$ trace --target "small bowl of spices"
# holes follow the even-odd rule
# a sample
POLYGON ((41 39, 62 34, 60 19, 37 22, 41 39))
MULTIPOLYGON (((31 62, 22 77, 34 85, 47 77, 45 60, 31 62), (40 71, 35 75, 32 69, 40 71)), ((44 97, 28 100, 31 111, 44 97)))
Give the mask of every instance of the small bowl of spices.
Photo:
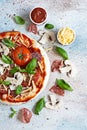
POLYGON ((76 36, 74 30, 72 30, 72 29, 68 27, 63 27, 65 28, 62 28, 58 31, 57 36, 58 42, 63 45, 68 45, 74 42, 76 36))
POLYGON ((46 22, 47 18, 47 13, 45 9, 41 7, 37 7, 31 10, 29 15, 30 19, 32 22, 33 23, 37 25, 44 24, 42 23, 46 22))

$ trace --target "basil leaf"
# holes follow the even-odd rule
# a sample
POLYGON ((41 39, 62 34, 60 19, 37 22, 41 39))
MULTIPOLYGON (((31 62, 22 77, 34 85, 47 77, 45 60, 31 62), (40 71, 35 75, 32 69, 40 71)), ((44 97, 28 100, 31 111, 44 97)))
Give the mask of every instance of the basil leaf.
POLYGON ((16 113, 12 113, 8 116, 11 118, 13 118, 15 114, 16 113))
POLYGON ((26 71, 31 74, 34 74, 35 73, 35 69, 37 66, 37 59, 35 58, 33 58, 26 67, 26 71))
POLYGON ((12 113, 8 116, 11 118, 13 118, 13 117, 16 113, 16 112, 12 107, 11 109, 12 113))
POLYGON ((39 115, 39 113, 45 106, 45 102, 44 97, 42 98, 36 103, 35 110, 35 114, 39 115))
POLYGON ((18 85, 15 91, 16 95, 19 95, 22 91, 22 85, 18 85))
POLYGON ((2 56, 3 63, 4 62, 7 64, 12 64, 14 62, 12 60, 9 56, 3 55, 2 56))
POLYGON ((15 67, 10 70, 10 74, 14 75, 17 71, 18 73, 19 68, 17 66, 15 67))
POLYGON ((47 23, 45 26, 46 29, 53 29, 54 27, 54 25, 47 23))
POLYGON ((11 84, 10 81, 5 81, 5 79, 2 83, 2 84, 7 85, 7 86, 11 84))
POLYGON ((24 73, 22 72, 27 72, 26 69, 19 69, 19 67, 15 66, 17 67, 12 68, 10 71, 10 72, 13 76, 16 72, 20 71, 18 72, 24 73))
POLYGON ((72 91, 73 91, 73 90, 69 84, 67 83, 62 79, 56 79, 56 82, 59 87, 65 90, 72 91))
POLYGON ((19 69, 19 72, 24 73, 22 72, 27 72, 26 69, 19 69))
POLYGON ((2 84, 3 80, 1 78, 0 80, 0 84, 2 84))
POLYGON ((15 16, 14 18, 16 23, 21 25, 25 24, 25 20, 21 17, 19 16, 15 16))
POLYGON ((9 85, 11 84, 10 81, 8 81, 0 79, 0 84, 9 85))
POLYGON ((56 50, 58 54, 64 58, 64 60, 67 60, 68 59, 68 55, 66 51, 62 48, 60 47, 56 47, 56 50))
POLYGON ((10 48, 15 46, 15 45, 10 39, 6 38, 5 37, 2 41, 7 47, 11 47, 10 48))
POLYGON ((12 112, 16 112, 12 107, 10 108, 12 112))

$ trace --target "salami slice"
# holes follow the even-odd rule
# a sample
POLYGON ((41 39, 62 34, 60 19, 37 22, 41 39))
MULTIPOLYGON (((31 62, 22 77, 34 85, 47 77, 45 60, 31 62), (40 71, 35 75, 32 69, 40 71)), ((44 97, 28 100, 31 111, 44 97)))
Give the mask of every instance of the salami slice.
POLYGON ((54 86, 53 86, 49 89, 50 91, 55 93, 56 94, 63 96, 64 96, 64 90, 59 87, 57 87, 59 86, 55 84, 54 86))
POLYGON ((54 60, 51 66, 51 70, 52 72, 57 71, 59 71, 59 68, 63 66, 63 61, 61 60, 54 60))
POLYGON ((6 94, 8 92, 4 89, 0 89, 0 94, 6 94))
POLYGON ((32 115, 31 111, 30 110, 26 108, 22 108, 19 112, 18 118, 20 118, 18 119, 24 123, 29 123, 31 119, 32 115))
POLYGON ((28 27, 29 32, 31 32, 35 34, 37 34, 37 26, 34 24, 32 22, 29 26, 29 29, 28 27))

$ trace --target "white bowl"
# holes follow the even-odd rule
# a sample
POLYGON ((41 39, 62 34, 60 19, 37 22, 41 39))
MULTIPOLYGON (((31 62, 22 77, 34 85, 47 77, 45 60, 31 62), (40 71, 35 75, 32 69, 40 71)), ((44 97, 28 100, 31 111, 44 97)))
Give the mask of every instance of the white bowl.
MULTIPOLYGON (((59 43, 63 45, 69 45, 72 44, 75 41, 76 35, 75 33, 74 30, 72 30, 70 27, 63 27, 63 28, 59 29, 58 33, 57 33, 57 39, 59 43), (61 37, 64 39, 64 34, 66 35, 66 34, 65 34, 66 32, 65 32, 66 30, 71 31, 71 34, 72 36, 70 36, 70 33, 69 34, 67 33, 67 39, 69 39, 71 37, 71 38, 69 42, 67 42, 66 38, 65 38, 65 40, 62 40, 61 37)), ((65 37, 66 37, 66 36, 65 37)))
POLYGON ((44 8, 40 7, 36 7, 31 10, 29 15, 31 22, 37 25, 40 25, 46 22, 47 20, 47 12, 44 8), (31 14, 33 11, 34 10, 36 9, 39 8, 43 9, 46 13, 46 17, 44 21, 40 22, 36 22, 32 19, 31 14))

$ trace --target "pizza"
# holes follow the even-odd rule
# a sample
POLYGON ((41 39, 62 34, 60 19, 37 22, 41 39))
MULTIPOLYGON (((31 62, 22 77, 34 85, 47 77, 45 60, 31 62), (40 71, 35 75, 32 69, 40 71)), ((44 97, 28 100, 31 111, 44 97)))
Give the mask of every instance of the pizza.
POLYGON ((0 101, 9 104, 17 104, 21 103, 26 102, 32 99, 37 95, 45 88, 49 77, 50 69, 50 65, 48 57, 46 53, 42 47, 36 41, 21 33, 17 31, 9 31, 11 32, 6 32, 0 33, 0 101))

